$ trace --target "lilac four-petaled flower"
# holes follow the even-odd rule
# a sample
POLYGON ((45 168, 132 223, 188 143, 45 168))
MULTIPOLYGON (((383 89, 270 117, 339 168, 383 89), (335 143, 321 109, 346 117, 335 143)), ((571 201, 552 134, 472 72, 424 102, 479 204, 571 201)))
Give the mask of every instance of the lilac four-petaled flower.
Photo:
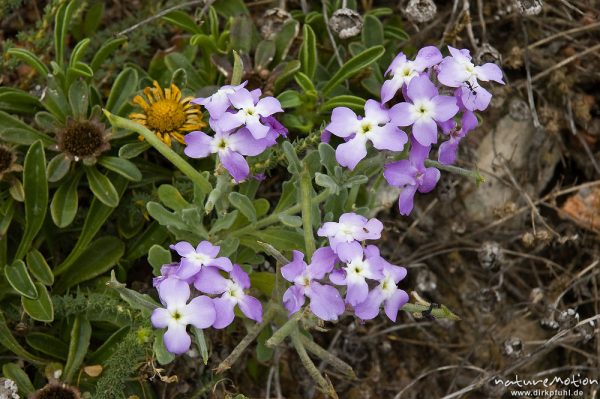
POLYGON ((381 237, 381 233, 383 229, 383 224, 376 218, 369 219, 355 213, 345 213, 339 217, 339 222, 326 222, 318 229, 317 234, 322 237, 328 237, 331 248, 335 251, 338 245, 342 243, 349 243, 355 241, 360 241, 378 239, 381 237))
POLYGON ((212 119, 218 119, 226 112, 231 105, 231 103, 228 96, 245 87, 248 82, 243 82, 242 84, 235 86, 229 85, 225 85, 219 88, 215 93, 208 97, 202 98, 204 97, 196 98, 190 102, 204 106, 208 111, 212 119))
POLYGON ((288 281, 294 284, 285 291, 283 298, 284 305, 290 314, 296 313, 303 305, 307 296, 310 301, 310 309, 316 316, 323 320, 336 320, 345 311, 345 305, 337 289, 330 285, 323 284, 318 281, 324 278, 326 274, 332 271, 337 259, 332 249, 328 247, 316 249, 308 266, 304 260, 304 254, 298 251, 293 251, 293 261, 281 267, 281 274, 288 281))
POLYGON ((402 160, 385 165, 384 170, 384 177, 390 185, 402 188, 399 198, 399 207, 401 215, 409 215, 413 208, 414 195, 417 191, 424 193, 432 191, 435 187, 440 177, 440 171, 433 167, 425 167, 424 161, 428 158, 430 147, 426 147, 419 144, 416 140, 412 140, 411 148, 408 160, 402 160))
POLYGON ((184 280, 193 278, 200 272, 203 267, 213 266, 225 271, 232 271, 232 262, 226 257, 218 257, 220 247, 214 245, 207 241, 201 241, 195 249, 189 242, 182 241, 169 247, 176 251, 181 257, 180 266, 174 274, 177 278, 184 280))
POLYGON ((461 124, 459 128, 454 121, 450 120, 445 129, 443 125, 442 127, 443 132, 448 136, 448 140, 441 143, 438 149, 438 160, 441 164, 448 165, 452 164, 455 162, 460 141, 465 137, 467 133, 475 128, 478 123, 475 114, 471 111, 465 110, 461 118, 461 124))
POLYGON ((406 277, 407 271, 404 267, 393 265, 383 260, 383 276, 380 281, 379 285, 372 289, 369 293, 365 301, 357 305, 354 309, 356 315, 363 320, 367 320, 375 318, 379 313, 380 308, 383 302, 385 312, 388 318, 395 323, 399 309, 407 303, 409 298, 405 291, 397 287, 397 284, 406 277))
POLYGON ((326 130, 339 137, 346 139, 347 141, 339 145, 336 150, 336 158, 339 164, 352 170, 367 154, 367 142, 372 142, 375 148, 383 150, 402 151, 408 139, 406 133, 390 122, 390 114, 381 104, 374 100, 368 100, 365 105, 365 117, 358 117, 355 112, 346 107, 336 107, 332 113, 331 122, 327 125, 326 130))

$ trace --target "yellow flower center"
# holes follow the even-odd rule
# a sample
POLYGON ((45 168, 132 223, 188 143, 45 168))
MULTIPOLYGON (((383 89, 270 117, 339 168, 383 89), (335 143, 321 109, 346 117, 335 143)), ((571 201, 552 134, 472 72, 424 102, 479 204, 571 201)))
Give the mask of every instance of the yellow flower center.
POLYGON ((150 129, 165 133, 176 131, 184 125, 186 121, 186 115, 182 104, 173 100, 160 100, 160 101, 153 103, 147 111, 147 124, 150 129))

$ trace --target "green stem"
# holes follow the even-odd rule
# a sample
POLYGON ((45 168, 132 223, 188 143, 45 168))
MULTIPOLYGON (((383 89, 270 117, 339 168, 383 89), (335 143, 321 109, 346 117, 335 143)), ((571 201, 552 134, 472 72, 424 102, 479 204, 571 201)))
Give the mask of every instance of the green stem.
POLYGON ((300 181, 301 203, 303 228, 306 252, 306 258, 309 260, 316 249, 312 225, 312 203, 311 198, 313 190, 310 173, 309 173, 307 165, 304 166, 300 176, 300 181))
POLYGON ((265 344, 267 347, 274 348, 282 342, 296 330, 297 330, 298 321, 302 318, 303 314, 303 310, 297 312, 287 321, 267 340, 265 344))
POLYGON ((410 313, 414 313, 422 315, 424 312, 428 312, 437 319, 460 320, 460 317, 455 314, 448 309, 445 305, 440 305, 437 307, 433 307, 423 304, 407 303, 400 309, 410 313))
POLYGON ((336 356, 330 353, 324 348, 319 345, 303 334, 298 334, 302 343, 307 350, 311 352, 315 355, 331 365, 336 368, 348 377, 352 379, 356 379, 356 376, 351 366, 336 356))
POLYGON ((310 358, 306 350, 300 337, 301 334, 297 328, 291 335, 292 342, 298 354, 303 365, 315 382, 317 382, 323 392, 327 394, 332 397, 336 397, 335 391, 329 382, 323 377, 318 369, 310 358))
POLYGON ((213 189, 208 180, 198 171, 168 146, 164 143, 152 132, 142 125, 125 118, 120 117, 111 113, 106 110, 102 110, 113 127, 133 131, 141 135, 145 140, 174 165, 202 190, 206 195, 213 189))
POLYGON ((438 169, 443 170, 455 174, 461 175, 469 178, 474 179, 475 183, 478 184, 482 183, 486 180, 478 171, 474 171, 450 165, 444 165, 438 162, 433 160, 427 159, 424 164, 428 167, 434 167, 438 169))
POLYGON ((244 67, 243 66, 243 62, 237 52, 234 49, 233 53, 234 59, 234 63, 231 80, 230 85, 235 86, 240 85, 243 74, 244 67))

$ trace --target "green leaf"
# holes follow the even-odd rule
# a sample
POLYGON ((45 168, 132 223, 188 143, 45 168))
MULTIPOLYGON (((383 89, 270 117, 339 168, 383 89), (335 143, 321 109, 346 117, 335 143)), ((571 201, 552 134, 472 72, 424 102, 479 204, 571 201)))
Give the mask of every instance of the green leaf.
POLYGON ((252 41, 254 24, 251 18, 245 15, 241 15, 233 19, 230 31, 230 49, 245 54, 249 54, 252 47, 252 41))
POLYGON ((94 278, 104 273, 112 268, 123 255, 125 250, 125 246, 122 241, 115 237, 110 236, 107 236, 96 239, 76 260, 77 267, 64 275, 54 286, 55 292, 63 292, 67 289, 80 283, 94 278))
POLYGON ((61 82, 59 81, 57 76, 49 75, 47 80, 48 84, 43 93, 41 100, 47 110, 53 114, 61 123, 65 123, 67 116, 70 107, 68 103, 67 98, 61 87, 61 82))
POLYGON ((276 50, 275 60, 276 64, 284 60, 288 53, 292 45, 294 40, 297 36, 299 32, 299 22, 293 19, 289 19, 289 20, 285 22, 277 34, 275 38, 275 42, 276 50))
POLYGON ((299 174, 302 168, 300 161, 292 144, 288 141, 284 141, 282 145, 282 149, 287 160, 288 164, 288 169, 291 173, 295 174, 299 174))
POLYGON ((55 142, 44 134, 32 128, 15 117, 5 112, 0 111, 0 139, 16 144, 31 145, 37 140, 41 140, 45 146, 51 145, 55 142))
POLYGON ((92 329, 90 322, 82 316, 80 315, 75 318, 71 331, 68 357, 64 368, 62 377, 66 383, 71 382, 75 374, 79 369, 89 348, 92 329))
POLYGON ((262 40, 257 46, 255 51, 254 60, 254 67, 255 71, 260 72, 268 68, 269 64, 271 63, 274 58, 276 49, 274 41, 270 40, 262 40))
POLYGON ((67 68, 67 81, 70 82, 74 81, 77 76, 85 78, 92 78, 94 73, 90 66, 86 64, 81 62, 77 62, 76 64, 67 68))
POLYGON ((166 346, 165 348, 163 337, 166 330, 157 331, 153 345, 153 351, 156 356, 157 362, 161 365, 166 365, 170 363, 175 360, 175 355, 167 351, 166 346))
POLYGON ((285 225, 291 227, 297 228, 302 226, 302 221, 301 217, 295 215, 279 214, 278 219, 285 225))
POLYGON ((89 38, 85 38, 79 42, 74 48, 70 58, 69 65, 73 66, 82 61, 82 59, 91 41, 89 38))
POLYGON ((154 219, 160 224, 167 227, 174 227, 181 230, 186 230, 187 226, 181 218, 177 214, 173 212, 169 212, 166 208, 159 203, 153 201, 146 203, 146 208, 150 216, 154 219))
POLYGON ((11 113, 17 113, 31 115, 41 107, 39 99, 24 91, 16 88, 6 87, 0 87, 0 110, 2 110, 11 113))
POLYGON ((362 33, 362 40, 363 44, 367 47, 373 47, 379 45, 383 45, 384 39, 384 34, 383 25, 377 17, 373 15, 367 15, 364 19, 362 33))
POLYGON ((21 297, 21 302, 25 311, 32 319, 43 322, 49 323, 54 320, 54 310, 52 301, 46 288, 43 284, 39 282, 35 284, 39 295, 37 299, 30 299, 25 297, 21 297))
POLYGON ((116 350, 118 345, 120 344, 131 329, 130 326, 124 326, 111 335, 99 348, 88 356, 87 360, 88 364, 103 364, 113 355, 116 350))
POLYGON ((36 141, 29 149, 25 158, 23 176, 23 182, 25 197, 25 216, 26 224, 21 241, 15 255, 15 259, 22 259, 25 254, 28 250, 34 238, 42 226, 45 218, 48 201, 48 184, 46 178, 46 163, 43 145, 41 141, 36 141))
POLYGON ((209 357, 209 353, 207 344, 203 330, 192 326, 192 331, 194 335, 204 363, 204 365, 207 365, 209 357))
POLYGON ((244 195, 237 192, 231 192, 228 197, 231 204, 236 208, 251 222, 256 222, 256 212, 252 202, 248 197, 244 195))
POLYGON ((152 266, 154 275, 156 276, 160 275, 160 269, 163 265, 168 264, 172 262, 172 257, 171 252, 167 249, 159 245, 153 245, 148 252, 148 263, 152 266))
POLYGON ((111 278, 107 285, 108 287, 116 290, 119 294, 121 298, 129 304, 132 308, 148 312, 160 307, 160 304, 155 301, 148 295, 139 293, 136 291, 126 288, 125 284, 121 283, 116 280, 114 269, 111 273, 111 278))
POLYGON ((225 215, 218 218, 212 226, 210 230, 210 234, 214 234, 220 231, 225 230, 231 227, 235 221, 239 213, 237 209, 225 215))
POLYGON ((363 98, 359 97, 350 95, 341 95, 332 98, 323 103, 319 109, 319 113, 326 113, 337 107, 347 107, 356 111, 360 111, 364 110, 364 106, 367 101, 363 98))
POLYGON ((116 207, 119 202, 119 196, 115 188, 108 177, 98 171, 96 167, 92 166, 93 167, 86 167, 85 169, 90 188, 96 197, 105 205, 111 207, 116 207))
POLYGON ((26 259, 27 265, 32 275, 40 282, 50 287, 54 282, 54 276, 52 272, 43 255, 36 249, 33 249, 27 254, 26 259))
POLYGON ((42 353, 64 361, 67 359, 69 349, 67 344, 61 340, 51 335, 39 332, 29 332, 25 337, 27 344, 34 349, 42 353))
POLYGON ((378 46, 367 49, 346 62, 332 77, 323 88, 322 91, 323 95, 327 95, 333 89, 343 81, 354 75, 379 59, 385 52, 385 48, 382 46, 378 46))
POLYGON ((294 90, 286 90, 278 95, 277 98, 281 103, 281 107, 285 109, 290 108, 294 108, 299 106, 303 104, 303 102, 298 92, 294 90))
POLYGON ((174 11, 169 13, 162 17, 162 19, 175 25, 191 33, 195 34, 202 33, 202 30, 188 14, 182 11, 174 11))
POLYGON ((335 195, 339 193, 340 188, 336 181, 334 180, 329 176, 324 174, 319 173, 315 173, 315 183, 320 186, 326 188, 330 189, 331 192, 335 195))
POLYGON ((207 83, 203 77, 199 73, 196 67, 194 67, 190 61, 183 54, 177 53, 171 53, 166 56, 164 60, 167 67, 172 74, 175 71, 180 68, 186 71, 188 78, 188 84, 191 89, 197 90, 207 85, 207 83))
POLYGON ((63 4, 60 6, 55 18, 55 29, 54 33, 55 53, 55 58, 59 65, 64 64, 65 44, 65 40, 69 25, 72 19, 72 14, 76 5, 76 1, 71 1, 67 4, 63 4))
POLYGON ((275 281, 276 277, 274 273, 270 272, 257 272, 255 271, 249 274, 252 287, 257 289, 263 293, 267 296, 271 296, 275 287, 275 281))
POLYGON ((104 2, 97 2, 92 4, 86 14, 83 23, 83 32, 87 37, 91 37, 95 34, 99 27, 101 22, 104 15, 104 9, 105 5, 104 2))
POLYGON ((8 327, 4 315, 2 311, 0 311, 0 346, 7 349, 19 357, 32 363, 38 365, 44 364, 44 359, 38 357, 30 353, 20 345, 18 341, 13 337, 11 331, 8 327))
POLYGON ((333 176, 335 167, 338 165, 335 155, 335 151, 332 146, 327 143, 320 143, 318 147, 318 151, 320 156, 321 163, 326 169, 329 174, 333 176))
POLYGON ((55 156, 48 162, 46 175, 49 182, 56 182, 62 179, 68 172, 70 168, 71 162, 63 153, 60 153, 55 156))
POLYGON ((129 242, 126 259, 130 261, 135 260, 143 256, 148 255, 148 252, 152 246, 163 243, 169 236, 168 230, 156 222, 152 222, 146 229, 145 231, 137 235, 132 239, 129 242))
POLYGON ((18 392, 22 395, 28 396, 36 391, 28 376, 25 371, 14 363, 7 363, 2 366, 2 375, 7 378, 15 382, 18 388, 18 392))
POLYGON ((234 60, 233 71, 232 70, 231 80, 230 84, 234 86, 239 85, 243 76, 244 70, 244 64, 237 51, 233 51, 234 60))
POLYGON ((80 80, 76 80, 70 85, 68 96, 72 111, 72 115, 77 119, 82 119, 86 118, 89 102, 89 87, 84 81, 80 80))
POLYGON ((134 163, 125 159, 116 157, 104 156, 99 159, 98 163, 103 166, 107 169, 119 174, 124 177, 131 181, 138 182, 142 180, 142 175, 140 171, 134 163))
POLYGON ((48 69, 36 55, 29 51, 25 49, 19 48, 11 48, 7 50, 7 54, 14 56, 18 58, 26 63, 37 71, 44 78, 48 75, 49 71, 48 69))
POLYGON ((114 50, 127 41, 127 37, 119 37, 106 41, 102 46, 95 54, 90 65, 93 71, 97 71, 100 67, 103 62, 114 50))
POLYGON ((51 202, 50 209, 52 219, 56 226, 63 228, 71 224, 77 214, 78 206, 78 185, 81 177, 81 173, 75 173, 71 178, 61 183, 61 184, 56 191, 51 202))
POLYGON ((147 142, 143 141, 144 142, 138 142, 125 144, 120 148, 118 154, 120 158, 126 159, 130 159, 134 158, 151 147, 147 142))
POLYGON ((309 24, 305 24, 303 28, 303 40, 302 45, 300 51, 300 59, 302 66, 302 71, 308 78, 313 79, 316 71, 318 60, 317 62, 318 52, 317 54, 316 38, 315 34, 309 24))
POLYGON ((304 238, 302 234, 297 231, 293 231, 288 229, 277 227, 270 227, 263 230, 254 232, 251 236, 247 235, 240 238, 240 243, 258 251, 264 252, 263 248, 256 241, 260 241, 269 243, 273 246, 281 251, 288 251, 304 247, 304 238))
POLYGON ((276 93, 280 92, 287 82, 291 80, 300 69, 300 61, 296 60, 290 60, 292 61, 282 63, 277 66, 277 70, 273 71, 272 75, 277 75, 274 85, 274 90, 276 93))
POLYGON ((23 296, 33 299, 38 298, 39 293, 38 293, 35 285, 30 276, 25 263, 21 260, 15 260, 12 265, 6 265, 4 271, 6 279, 13 289, 23 296))
POLYGON ((175 211, 183 210, 192 206, 190 203, 185 200, 177 188, 169 184, 164 184, 158 187, 158 195, 161 202, 167 207, 175 211))
POLYGON ((108 97, 105 108, 112 113, 116 114, 120 114, 123 109, 127 106, 138 86, 138 74, 136 70, 132 68, 124 68, 115 79, 108 97))
POLYGON ((301 72, 297 72, 294 77, 297 84, 301 87, 303 91, 308 92, 315 92, 316 94, 316 89, 312 81, 308 76, 301 72))

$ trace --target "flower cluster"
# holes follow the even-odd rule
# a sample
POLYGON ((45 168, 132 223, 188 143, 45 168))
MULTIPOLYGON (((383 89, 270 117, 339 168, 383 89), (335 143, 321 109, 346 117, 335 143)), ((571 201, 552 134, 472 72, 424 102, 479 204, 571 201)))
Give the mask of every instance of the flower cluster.
POLYGON ((157 308, 152 312, 151 321, 155 328, 168 328, 164 335, 164 342, 168 351, 177 354, 185 353, 190 347, 191 339, 187 331, 187 326, 191 325, 199 329, 211 327, 221 329, 231 324, 234 318, 234 309, 237 305, 246 317, 257 322, 262 322, 262 305, 259 300, 246 293, 250 286, 249 275, 237 264, 232 264, 231 260, 225 257, 218 257, 221 248, 203 240, 195 249, 189 242, 180 242, 170 247, 182 257, 179 263, 164 265, 161 269, 161 276, 155 278, 154 283, 164 308, 157 308), (205 295, 197 295, 190 300, 192 293, 190 286, 194 287, 197 292, 205 295))
POLYGON ((260 89, 250 91, 245 88, 246 82, 238 86, 224 85, 218 91, 209 97, 194 99, 192 103, 203 105, 208 111, 210 116, 209 124, 214 133, 212 137, 201 131, 194 131, 185 136, 185 142, 187 146, 184 151, 190 158, 203 158, 216 153, 223 166, 238 183, 247 178, 250 172, 250 168, 244 156, 256 156, 275 144, 278 137, 287 135, 287 129, 276 120, 272 115, 283 111, 278 100, 273 97, 261 97, 260 89))
POLYGON ((338 222, 327 222, 316 232, 319 236, 328 238, 330 245, 316 250, 312 256, 311 263, 307 265, 302 252, 293 251, 293 260, 281 268, 281 272, 284 278, 294 284, 286 290, 283 297, 284 305, 290 314, 297 312, 304 304, 307 297, 310 301, 309 306, 311 311, 322 320, 336 320, 345 312, 347 304, 361 320, 374 319, 379 313, 382 303, 386 314, 392 321, 396 320, 398 310, 408 301, 408 294, 397 287, 397 283, 406 276, 406 269, 389 263, 382 258, 377 247, 373 245, 360 245, 365 240, 380 239, 383 226, 378 219, 368 219, 354 213, 346 213, 341 216, 338 222), (345 300, 339 291, 345 287, 345 300), (326 283, 326 276, 333 285, 326 283))
POLYGON ((386 72, 387 79, 381 87, 381 103, 371 99, 365 103, 364 116, 358 116, 348 107, 336 107, 332 113, 331 122, 327 125, 325 137, 332 134, 345 140, 336 148, 336 159, 342 165, 352 170, 367 154, 367 143, 371 142, 376 149, 403 152, 407 143, 411 145, 408 158, 385 165, 384 176, 389 184, 402 188, 399 200, 400 214, 409 215, 413 208, 413 199, 416 192, 427 193, 434 189, 440 177, 439 169, 424 166, 434 144, 438 144, 439 131, 448 138, 440 144, 437 150, 439 164, 447 165, 455 162, 458 146, 467 133, 478 125, 474 111, 483 111, 488 107, 492 94, 478 83, 492 81, 503 84, 502 72, 498 66, 492 63, 476 66, 472 63, 469 51, 465 49, 459 50, 448 46, 450 55, 444 58, 436 47, 429 46, 421 49, 413 60, 409 60, 403 52, 397 55, 386 72), (399 92, 403 100, 389 106, 394 98, 400 97, 399 92), (410 127, 410 140, 403 129, 410 127))

